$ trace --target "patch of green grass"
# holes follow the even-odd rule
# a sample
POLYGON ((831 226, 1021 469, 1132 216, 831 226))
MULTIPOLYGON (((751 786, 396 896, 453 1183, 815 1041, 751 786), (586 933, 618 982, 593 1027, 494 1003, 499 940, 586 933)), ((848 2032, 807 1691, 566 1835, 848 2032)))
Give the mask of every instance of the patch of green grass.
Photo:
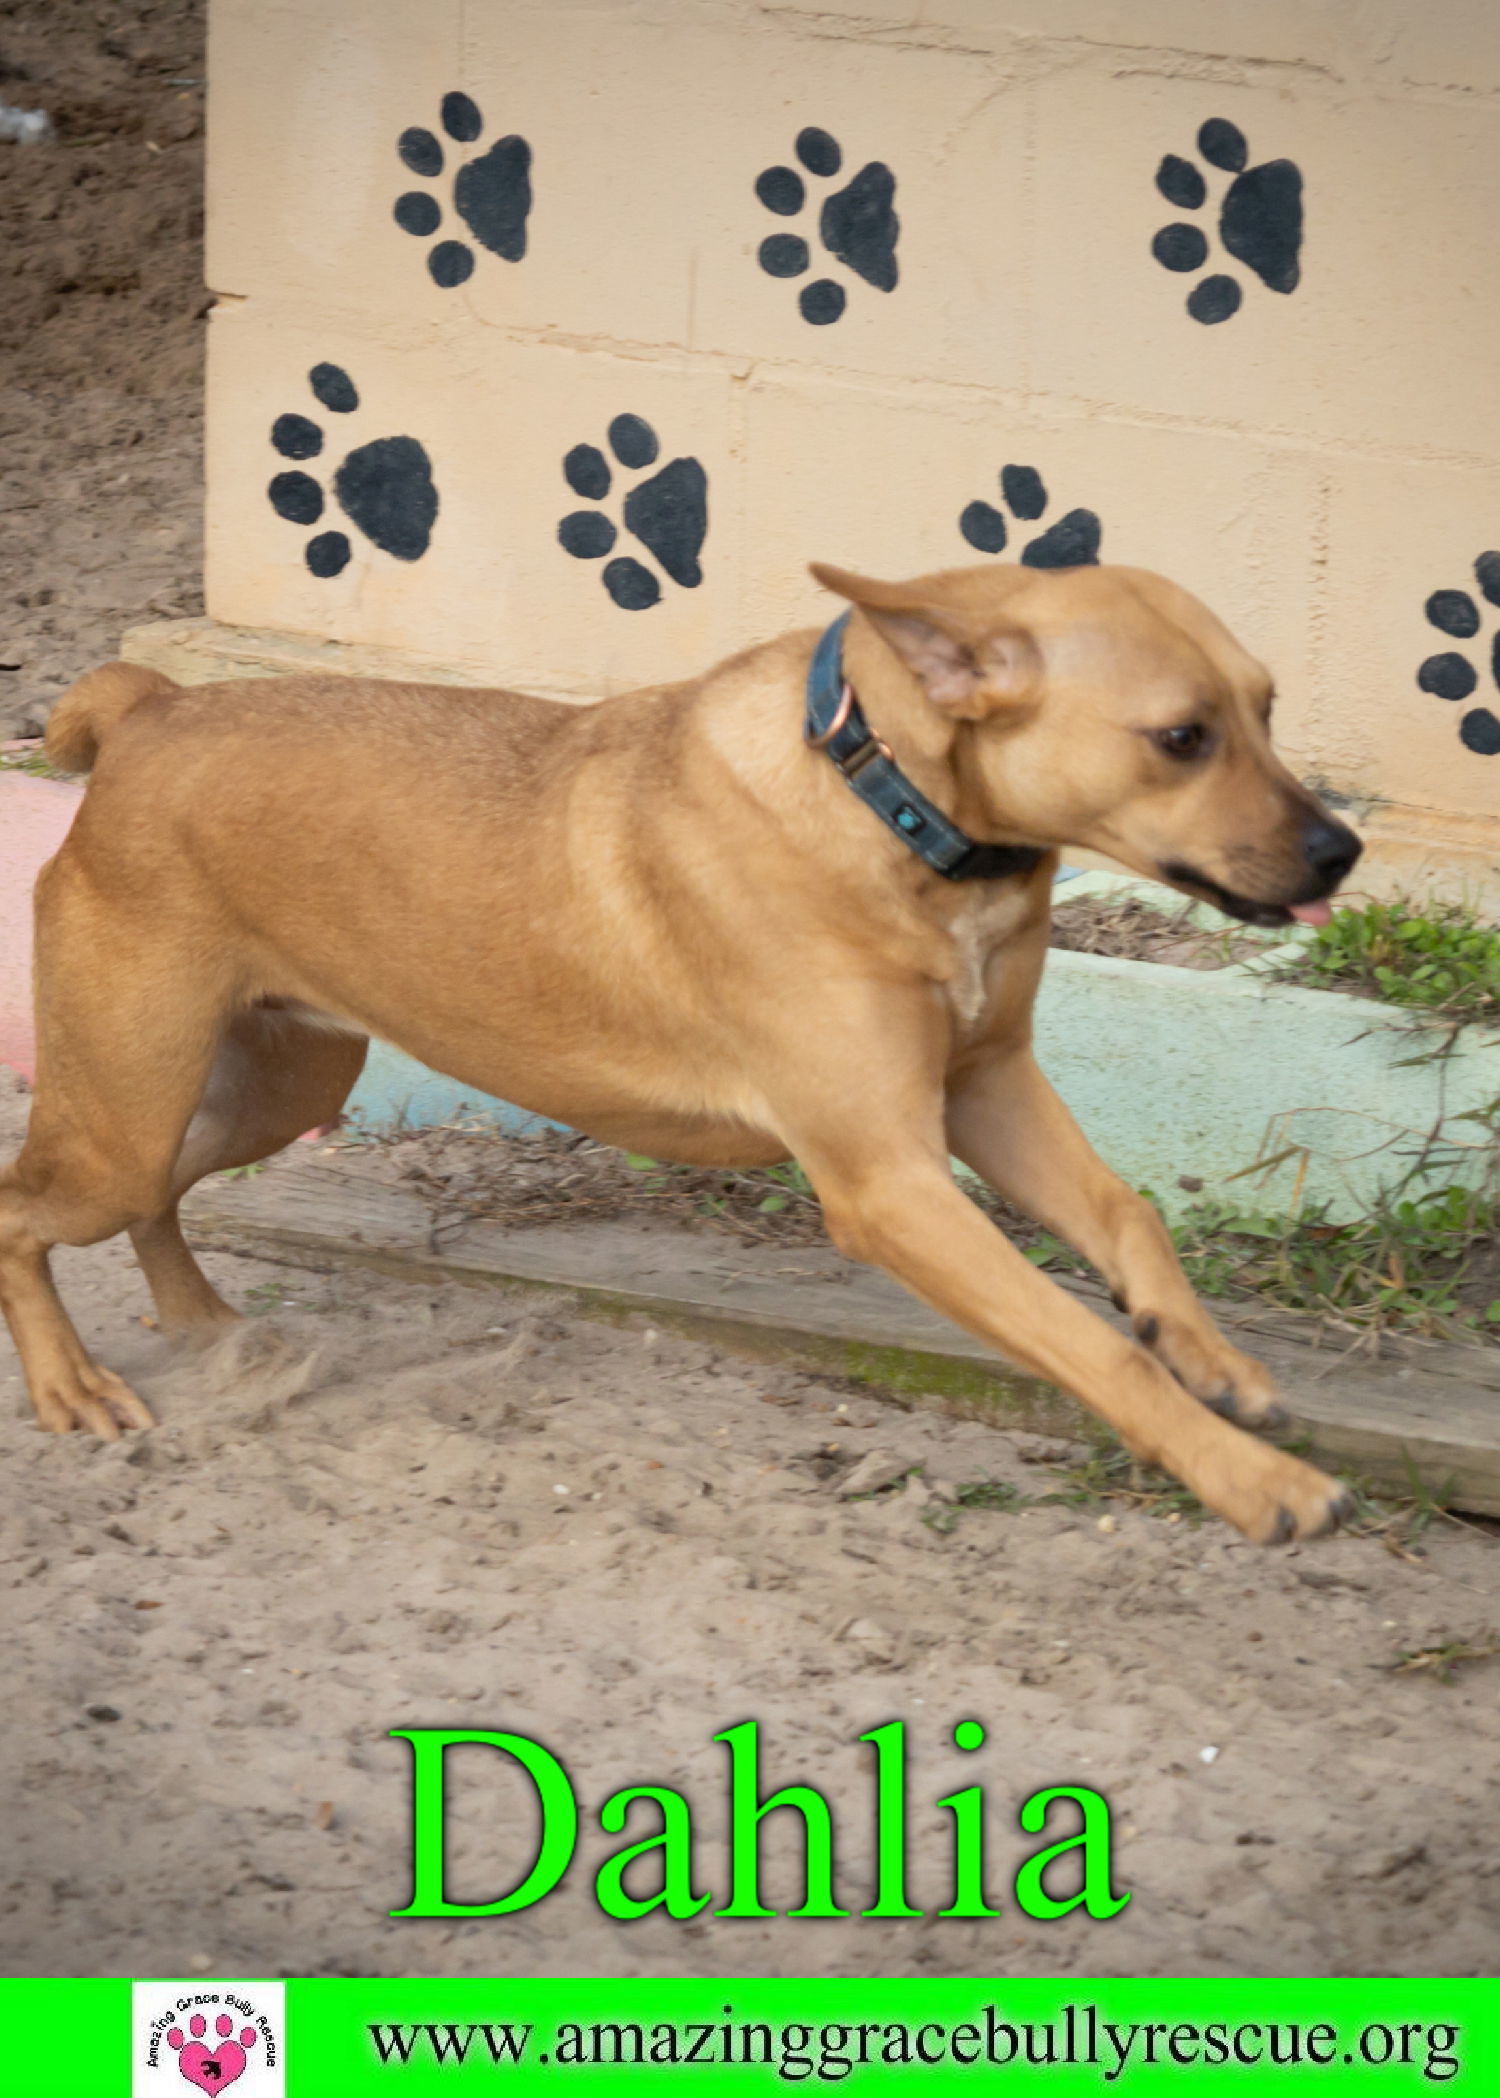
POLYGON ((1434 903, 1418 908, 1406 900, 1388 904, 1370 903, 1359 909, 1339 909, 1297 955, 1277 964, 1273 973, 1316 987, 1341 988, 1450 1021, 1500 1022, 1500 931, 1480 925, 1470 913, 1456 905, 1434 903))
POLYGON ((1064 1241, 1044 1229, 1038 1228, 1021 1250, 1028 1261, 1037 1266, 1054 1271, 1088 1275, 1093 1272, 1088 1262, 1064 1241))
POLYGON ((247 1302, 255 1313, 275 1312, 285 1305, 294 1305, 297 1301, 291 1294, 289 1285, 278 1282, 268 1282, 249 1287, 245 1293, 247 1302))
POLYGON ((1458 1327, 1500 1332, 1500 1299, 1475 1303, 1467 1284, 1493 1254, 1500 1210, 1490 1190, 1454 1186, 1409 1198, 1381 1197, 1365 1215, 1344 1223, 1330 1222, 1325 1204, 1312 1204, 1295 1216, 1259 1214, 1214 1201, 1195 1205, 1171 1230, 1188 1278, 1201 1293, 1221 1297, 1254 1294, 1289 1309, 1333 1316, 1353 1326, 1378 1331, 1391 1327, 1433 1335, 1458 1327))
MULTIPOLYGON (((1494 1189, 1455 1185, 1412 1197, 1382 1196, 1365 1215, 1344 1223, 1329 1221, 1326 1204, 1311 1204, 1295 1215, 1256 1212, 1220 1200, 1196 1203, 1168 1227, 1187 1276, 1200 1295, 1223 1298, 1259 1297, 1283 1308, 1333 1317, 1355 1328, 1451 1336, 1456 1329, 1500 1339, 1500 1240, 1500 1199, 1494 1189)), ((1069 1247, 1045 1232, 1026 1248, 1026 1258, 1047 1269, 1088 1275, 1088 1265, 1069 1247)))
POLYGON ((952 1503, 934 1499, 923 1511, 921 1519, 928 1528, 941 1535, 948 1535, 957 1529, 965 1513, 972 1512, 1014 1513, 1037 1503, 1012 1483, 999 1480, 975 1480, 959 1485, 952 1503))
POLYGON ((1196 1527, 1208 1514, 1196 1497, 1167 1473, 1141 1463, 1115 1442, 1101 1440, 1086 1456, 1072 1464, 1051 1468, 1060 1485, 1041 1494, 1029 1494, 1009 1481, 985 1479, 960 1484, 952 1504, 934 1503, 922 1513, 927 1525, 947 1535, 968 1512, 1019 1513, 1027 1509, 1054 1506, 1090 1508, 1116 1504, 1196 1527))
POLYGON ((1034 1505, 1092 1506, 1107 1502, 1121 1503, 1144 1512, 1197 1525, 1208 1514, 1195 1495, 1168 1474, 1143 1464, 1119 1444, 1101 1442, 1082 1460, 1062 1468, 1063 1487, 1038 1497, 1034 1505))
MULTIPOLYGON (((775 1215, 799 1204, 811 1213, 819 1210, 808 1175, 794 1162, 760 1168, 723 1170, 716 1176, 722 1192, 701 1194, 697 1204, 698 1213, 706 1217, 728 1215, 737 1206, 749 1205, 759 1215, 775 1215)), ((666 1164, 642 1154, 623 1153, 625 1167, 643 1176, 644 1189, 651 1194, 669 1194, 678 1188, 690 1188, 705 1177, 700 1167, 666 1164)))
POLYGON ((1356 1477, 1345 1480, 1355 1497, 1355 1509, 1344 1525, 1349 1535, 1376 1540, 1395 1556, 1414 1564, 1425 1556, 1422 1541, 1427 1531, 1440 1519, 1465 1529, 1470 1526, 1452 1514, 1449 1506, 1455 1483, 1451 1478, 1435 1491, 1427 1486, 1407 1452, 1405 1459, 1407 1490, 1403 1492, 1356 1477))
POLYGON ((11 772, 21 773, 29 776, 60 780, 68 779, 75 776, 59 770, 49 762, 43 750, 39 748, 34 751, 10 752, 0 752, 0 773, 11 772))
POLYGON ((1443 1685, 1450 1685, 1459 1666, 1480 1662, 1500 1656, 1500 1641, 1491 1636, 1476 1640, 1458 1638, 1416 1649, 1401 1651, 1388 1666, 1391 1672, 1412 1674, 1424 1672, 1443 1685))
MULTIPOLYGON (((1113 1502, 1195 1528, 1209 1514, 1195 1496, 1172 1476, 1138 1460, 1116 1442, 1100 1440, 1085 1458, 1062 1469, 1063 1487, 1030 1500, 1025 1505, 1097 1506, 1113 1502)), ((1408 1458, 1406 1491, 1355 1478, 1344 1479, 1355 1495, 1355 1512, 1342 1525, 1348 1535, 1376 1542, 1408 1564, 1419 1564, 1426 1558, 1422 1540, 1433 1524, 1442 1521, 1463 1529, 1473 1527, 1448 1508, 1453 1484, 1431 1490, 1408 1458)), ((1281 1438, 1278 1444, 1290 1454, 1308 1456, 1307 1437, 1281 1438)))
POLYGON ((971 1508, 1002 1512, 1010 1512, 1030 1504, 1030 1498, 1012 1483, 998 1480, 978 1480, 961 1484, 956 1491, 956 1505, 962 1508, 971 1508))
MULTIPOLYGON (((956 1528, 963 1512, 975 1509, 1009 1513, 1049 1506, 1095 1509, 1116 1505, 1194 1528, 1210 1517, 1198 1498, 1172 1476, 1138 1460, 1112 1439, 1100 1435, 1086 1454, 1071 1464, 1050 1467, 1060 1484, 1041 1494, 1029 1494, 1007 1481, 979 1480, 959 1486, 953 1505, 933 1504, 922 1518, 944 1535, 956 1528)), ((1344 1479, 1355 1495, 1356 1509, 1343 1526, 1348 1535, 1378 1543, 1394 1556, 1414 1566, 1425 1561, 1424 1536, 1439 1520, 1465 1530, 1474 1527, 1449 1509, 1452 1484, 1431 1490, 1408 1458, 1406 1490, 1352 1477, 1344 1479)), ((1281 1439, 1279 1446, 1296 1455, 1309 1455, 1307 1437, 1281 1439)), ((1458 1661, 1484 1657, 1464 1651, 1453 1654, 1458 1661)))

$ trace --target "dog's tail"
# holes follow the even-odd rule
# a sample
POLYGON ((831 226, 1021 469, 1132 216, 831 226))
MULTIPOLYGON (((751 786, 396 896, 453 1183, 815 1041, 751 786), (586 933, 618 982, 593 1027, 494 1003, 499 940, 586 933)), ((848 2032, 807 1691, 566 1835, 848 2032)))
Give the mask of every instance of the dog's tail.
POLYGON ((46 725, 45 744, 47 758, 61 770, 86 774, 94 765, 102 742, 120 720, 146 698, 180 688, 160 671, 118 660, 86 674, 72 685, 55 707, 46 725))

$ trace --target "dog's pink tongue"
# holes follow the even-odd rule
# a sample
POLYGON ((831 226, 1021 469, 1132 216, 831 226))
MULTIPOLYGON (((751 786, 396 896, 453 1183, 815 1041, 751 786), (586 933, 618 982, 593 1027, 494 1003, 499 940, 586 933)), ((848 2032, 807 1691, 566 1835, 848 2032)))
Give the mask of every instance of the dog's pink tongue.
POLYGON ((1330 923, 1333 908, 1328 900, 1322 900, 1312 903, 1289 906, 1291 916, 1297 922, 1316 926, 1330 923))

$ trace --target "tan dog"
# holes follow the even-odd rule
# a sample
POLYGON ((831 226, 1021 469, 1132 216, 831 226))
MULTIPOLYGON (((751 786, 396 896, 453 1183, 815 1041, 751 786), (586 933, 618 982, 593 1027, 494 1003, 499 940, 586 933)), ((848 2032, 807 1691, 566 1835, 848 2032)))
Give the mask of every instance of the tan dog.
POLYGON ((129 1232, 167 1329, 232 1319, 180 1237, 177 1202, 203 1174, 260 1159, 341 1110, 373 1033, 458 1079, 612 1142, 665 1159, 732 1164, 801 1160, 837 1241, 1027 1368, 1064 1386, 1250 1537, 1273 1542, 1318 1533, 1345 1512, 1337 1482, 1231 1423, 1267 1424, 1276 1413, 1270 1376, 1223 1339, 1193 1297, 1155 1211, 1099 1162, 1031 1057, 1031 1009, 1046 950, 1055 847, 1092 847, 1260 924, 1315 917, 1361 849, 1274 758, 1267 736, 1271 680, 1197 600, 1151 573, 1104 567, 1048 572, 992 564, 896 586, 817 567, 818 579, 853 603, 843 667, 868 719, 911 782, 974 839, 1046 848, 1031 870, 1002 880, 950 881, 927 868, 803 738, 804 685, 816 635, 802 631, 749 651, 697 680, 579 708, 498 692, 300 677, 179 689, 157 673, 116 664, 87 676, 61 701, 47 734, 56 761, 94 776, 70 836, 37 883, 38 1078, 26 1148, 0 1179, 0 1295, 43 1427, 114 1435, 152 1420, 141 1400, 86 1354, 52 1286, 47 1250, 129 1232), (959 1189, 950 1152, 1089 1258, 1132 1314, 1135 1339, 1121 1336, 1032 1267, 959 1189))

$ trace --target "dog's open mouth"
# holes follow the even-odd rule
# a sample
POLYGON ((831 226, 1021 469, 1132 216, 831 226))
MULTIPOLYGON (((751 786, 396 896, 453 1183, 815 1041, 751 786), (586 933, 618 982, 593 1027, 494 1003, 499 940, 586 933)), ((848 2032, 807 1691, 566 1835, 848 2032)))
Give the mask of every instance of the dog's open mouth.
POLYGON ((1245 923, 1263 927, 1285 926, 1295 922, 1316 926, 1328 923, 1331 917, 1331 904, 1327 896, 1284 904, 1263 903, 1240 895, 1220 885, 1186 863, 1166 862, 1159 868, 1163 878, 1172 884, 1212 904, 1223 913, 1245 923))

